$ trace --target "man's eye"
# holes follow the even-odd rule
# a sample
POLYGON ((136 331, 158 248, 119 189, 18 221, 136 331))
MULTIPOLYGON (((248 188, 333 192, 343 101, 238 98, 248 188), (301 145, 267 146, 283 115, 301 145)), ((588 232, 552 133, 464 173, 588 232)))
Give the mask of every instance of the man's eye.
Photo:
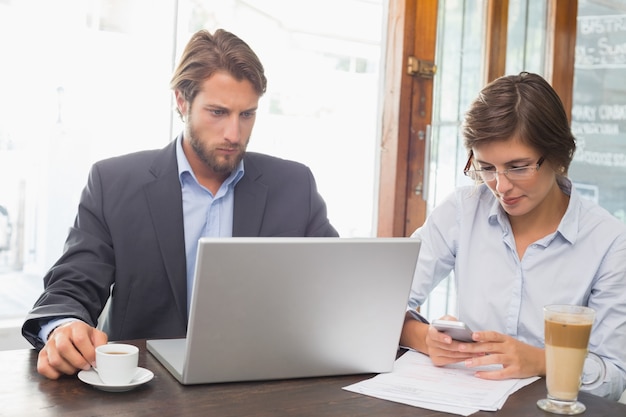
POLYGON ((209 112, 216 116, 220 116, 224 114, 225 112, 223 110, 217 109, 210 109, 209 112))

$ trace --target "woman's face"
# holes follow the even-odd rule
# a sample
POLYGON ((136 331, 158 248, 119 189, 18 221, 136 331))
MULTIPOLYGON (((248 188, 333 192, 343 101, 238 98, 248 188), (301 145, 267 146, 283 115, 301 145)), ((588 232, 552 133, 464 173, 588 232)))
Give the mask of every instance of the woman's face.
POLYGON ((551 192, 559 187, 556 182, 556 174, 548 161, 544 161, 538 170, 532 170, 530 176, 526 178, 510 180, 502 171, 513 168, 526 167, 535 167, 543 155, 539 154, 535 149, 514 138, 504 141, 496 141, 473 148, 473 154, 474 168, 487 171, 497 171, 496 179, 485 182, 509 216, 524 216, 535 212, 550 199, 551 192))

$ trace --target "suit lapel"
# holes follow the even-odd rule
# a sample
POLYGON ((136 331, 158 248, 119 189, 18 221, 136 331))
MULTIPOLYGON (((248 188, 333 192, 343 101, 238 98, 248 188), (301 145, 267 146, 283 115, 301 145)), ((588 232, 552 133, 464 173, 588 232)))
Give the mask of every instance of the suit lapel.
POLYGON ((244 165, 245 173, 235 187, 235 193, 233 219, 233 237, 254 237, 259 236, 267 198, 267 186, 260 182, 261 174, 254 162, 248 153, 244 160, 244 165))
POLYGON ((178 310, 184 323, 187 323, 186 259, 184 237, 184 227, 182 205, 182 194, 178 174, 175 149, 176 141, 173 141, 160 152, 150 170, 155 177, 154 181, 146 186, 145 190, 149 208, 165 268, 178 310))

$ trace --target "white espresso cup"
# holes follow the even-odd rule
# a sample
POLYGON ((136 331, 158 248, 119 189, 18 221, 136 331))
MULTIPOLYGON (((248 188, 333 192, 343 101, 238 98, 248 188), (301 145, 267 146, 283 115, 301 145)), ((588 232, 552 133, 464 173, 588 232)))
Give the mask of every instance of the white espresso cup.
POLYGON ((125 385, 131 382, 135 376, 138 370, 138 354, 139 350, 136 346, 128 344, 120 344, 112 343, 99 346, 96 349, 96 365, 95 369, 103 383, 110 385, 125 385))

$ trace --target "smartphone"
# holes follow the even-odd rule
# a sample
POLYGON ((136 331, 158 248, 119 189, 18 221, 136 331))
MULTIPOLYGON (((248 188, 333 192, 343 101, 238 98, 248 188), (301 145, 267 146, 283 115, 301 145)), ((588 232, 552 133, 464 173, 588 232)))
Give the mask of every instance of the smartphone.
POLYGON ((450 336, 455 340, 459 341, 468 342, 473 342, 472 337, 472 331, 465 323, 460 321, 442 320, 433 320, 432 324, 437 330, 450 336))

